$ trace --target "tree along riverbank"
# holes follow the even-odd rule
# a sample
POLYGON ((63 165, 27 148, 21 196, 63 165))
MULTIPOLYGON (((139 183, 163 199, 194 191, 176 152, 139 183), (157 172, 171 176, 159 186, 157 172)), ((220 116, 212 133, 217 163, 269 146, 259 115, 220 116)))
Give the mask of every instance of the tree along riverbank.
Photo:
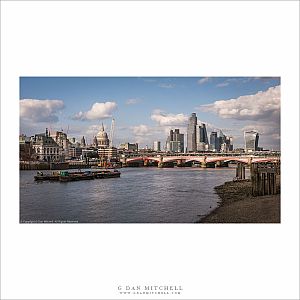
POLYGON ((220 206, 199 221, 201 223, 280 223, 280 194, 254 197, 252 194, 251 180, 245 180, 243 181, 237 181, 227 182, 220 186, 215 187, 215 190, 221 199, 220 206))

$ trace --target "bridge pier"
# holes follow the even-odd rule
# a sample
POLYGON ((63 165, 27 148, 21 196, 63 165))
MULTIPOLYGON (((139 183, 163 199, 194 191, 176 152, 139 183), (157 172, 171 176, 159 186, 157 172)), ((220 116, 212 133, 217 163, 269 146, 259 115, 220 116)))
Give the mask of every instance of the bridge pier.
POLYGON ((252 163, 252 157, 249 157, 248 160, 248 165, 251 169, 252 163))
POLYGON ((206 168, 207 166, 207 158, 205 155, 204 158, 202 162, 200 164, 201 169, 202 168, 206 168))
POLYGON ((184 167, 184 161, 181 159, 177 160, 176 164, 177 162, 177 167, 184 167))
POLYGON ((158 168, 163 168, 163 157, 161 154, 159 157, 158 168))

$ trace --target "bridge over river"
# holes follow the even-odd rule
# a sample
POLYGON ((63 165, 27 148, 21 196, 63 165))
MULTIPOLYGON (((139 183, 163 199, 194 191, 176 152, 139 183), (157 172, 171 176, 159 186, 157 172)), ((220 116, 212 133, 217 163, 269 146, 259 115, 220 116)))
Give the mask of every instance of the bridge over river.
POLYGON ((176 155, 172 156, 168 155, 159 155, 153 156, 145 155, 130 157, 123 157, 121 161, 122 161, 123 165, 129 165, 133 163, 142 163, 146 166, 150 163, 156 162, 159 168, 169 164, 174 163, 178 165, 183 165, 187 163, 194 162, 199 163, 201 167, 213 166, 220 166, 232 162, 247 164, 249 166, 253 163, 277 163, 280 161, 280 157, 268 156, 262 157, 251 155, 234 156, 222 155, 188 155, 185 154, 181 155, 176 155))

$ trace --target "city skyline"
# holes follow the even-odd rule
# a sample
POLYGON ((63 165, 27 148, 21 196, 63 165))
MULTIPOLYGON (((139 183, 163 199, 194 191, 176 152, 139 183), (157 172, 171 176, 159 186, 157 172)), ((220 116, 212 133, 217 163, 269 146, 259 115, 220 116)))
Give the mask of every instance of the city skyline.
POLYGON ((260 146, 269 149, 280 150, 280 78, 276 77, 20 77, 20 134, 32 135, 39 132, 43 132, 47 126, 51 131, 61 130, 68 131, 68 136, 79 139, 84 135, 88 143, 92 143, 93 138, 98 132, 103 121, 105 125, 105 130, 109 132, 112 117, 116 119, 114 144, 118 145, 125 142, 138 143, 143 147, 147 145, 152 148, 154 141, 160 140, 163 146, 168 136, 169 130, 177 128, 186 135, 189 116, 195 111, 198 118, 198 123, 206 123, 208 134, 216 130, 221 130, 229 136, 233 136, 235 147, 244 147, 244 130, 257 130, 260 134, 260 146))

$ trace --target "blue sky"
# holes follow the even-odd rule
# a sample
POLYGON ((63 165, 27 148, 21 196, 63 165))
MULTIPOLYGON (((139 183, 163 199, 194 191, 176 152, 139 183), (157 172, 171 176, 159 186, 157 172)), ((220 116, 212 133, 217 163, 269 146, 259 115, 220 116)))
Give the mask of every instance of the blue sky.
POLYGON ((280 149, 280 78, 276 77, 20 77, 20 132, 29 135, 44 131, 47 126, 52 130, 68 130, 68 136, 79 138, 83 135, 90 141, 97 132, 102 121, 109 132, 112 117, 116 119, 116 126, 114 144, 117 145, 122 142, 138 142, 142 146, 147 145, 151 146, 154 140, 160 140, 164 144, 169 129, 179 128, 185 133, 187 118, 192 112, 196 112, 199 120, 208 124, 208 133, 215 129, 222 129, 225 134, 233 136, 235 147, 243 146, 243 129, 257 129, 260 133, 260 146, 270 149, 280 149))

